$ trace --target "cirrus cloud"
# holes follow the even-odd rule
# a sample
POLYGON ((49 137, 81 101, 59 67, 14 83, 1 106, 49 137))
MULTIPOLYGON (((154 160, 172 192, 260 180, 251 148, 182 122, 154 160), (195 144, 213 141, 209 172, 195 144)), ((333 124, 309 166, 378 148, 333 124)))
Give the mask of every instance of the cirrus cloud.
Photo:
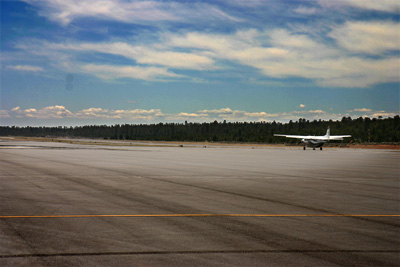
POLYGON ((74 51, 82 53, 88 53, 97 52, 121 56, 134 60, 139 64, 152 65, 158 65, 172 68, 183 69, 192 69, 197 70, 212 69, 214 62, 211 58, 203 55, 199 55, 195 53, 180 52, 156 49, 139 45, 135 46, 124 42, 115 42, 111 43, 74 43, 64 44, 46 43, 40 44, 45 46, 47 50, 62 51, 74 51))
MULTIPOLYGON (((318 40, 307 34, 280 28, 264 31, 252 29, 231 34, 201 33, 197 32, 161 34, 160 41, 147 46, 130 44, 125 42, 91 43, 71 43, 63 44, 59 43, 39 42, 33 44, 35 52, 52 60, 60 58, 59 64, 61 68, 75 66, 74 70, 79 69, 103 79, 128 78, 155 81, 161 81, 166 78, 171 79, 179 79, 183 76, 169 70, 195 70, 199 71, 228 70, 232 63, 251 67, 257 70, 260 75, 273 78, 284 79, 292 77, 299 77, 311 80, 322 87, 368 87, 377 83, 399 82, 399 58, 394 54, 389 53, 400 46, 399 41, 399 33, 395 30, 384 30, 391 28, 400 29, 399 23, 375 22, 365 23, 347 23, 343 25, 333 26, 329 35, 336 40, 337 46, 318 40), (85 64, 65 58, 79 58, 79 54, 90 54, 94 52, 103 53, 121 56, 136 61, 129 65, 95 64, 85 64), (375 41, 370 31, 381 33, 377 38, 385 36, 384 40, 389 40, 384 44, 380 41, 375 41), (374 58, 357 54, 358 51, 370 54, 379 53, 374 58), (347 31, 352 34, 338 34, 343 31, 347 31), (363 43, 352 47, 352 43, 363 43), (80 53, 75 55, 71 52, 80 53)), ((30 51, 31 47, 21 44, 17 47, 30 51)))
POLYGON ((37 72, 41 72, 45 70, 43 68, 38 66, 24 65, 17 65, 15 66, 7 66, 7 69, 10 69, 20 71, 37 72))
POLYGON ((354 52, 373 54, 379 54, 387 51, 396 50, 400 50, 400 23, 397 23, 389 21, 371 21, 367 22, 359 21, 352 21, 336 27, 327 35, 335 39, 338 44, 348 50, 354 52))
MULTIPOLYGON (((184 75, 177 71, 225 71, 229 74, 229 69, 248 67, 254 68, 256 75, 286 81, 291 78, 297 77, 309 80, 322 87, 337 87, 362 88, 381 83, 392 83, 400 81, 399 72, 400 23, 392 21, 375 19, 371 21, 347 21, 328 27, 326 32, 317 31, 312 34, 306 31, 296 31, 295 27, 273 26, 269 27, 249 28, 242 30, 217 32, 196 30, 161 31, 152 36, 151 40, 140 41, 134 40, 99 42, 76 42, 57 43, 37 41, 29 46, 27 40, 18 44, 17 48, 49 58, 57 63, 59 68, 79 70, 96 76, 102 79, 110 79, 127 78, 154 81, 181 79, 184 75), (133 62, 118 65, 103 54, 120 56, 133 62), (85 58, 84 63, 79 60, 85 58)), ((156 1, 139 1, 131 2, 103 0, 101 4, 90 6, 88 0, 74 1, 42 1, 26 0, 30 3, 40 6, 42 11, 56 19, 69 21, 77 17, 105 16, 116 20, 125 18, 125 12, 132 12, 132 19, 137 19, 136 10, 150 11, 164 10, 168 16, 160 14, 160 19, 175 15, 191 7, 202 9, 206 4, 196 4, 156 1), (120 14, 117 18, 112 11, 120 14), (182 11, 170 11, 175 8, 182 11)), ((217 14, 221 18, 230 17, 212 5, 211 14, 217 14)), ((392 6, 393 1, 382 1, 381 6, 392 6)), ((309 14, 301 5, 297 11, 309 14)), ((205 80, 194 76, 190 81, 205 80)), ((367 1, 371 8, 379 6, 367 1)), ((344 5, 348 5, 350 1, 339 1, 344 5)), ((323 1, 320 1, 320 5, 329 5, 323 1)))
POLYGON ((334 0, 336 1, 328 0, 317 0, 317 1, 321 6, 329 8, 334 7, 351 7, 368 10, 372 10, 386 12, 390 12, 395 13, 399 11, 400 9, 400 3, 396 0, 378 0, 380 1, 372 0, 334 0))
POLYGON ((205 3, 199 2, 189 3, 172 2, 149 0, 126 1, 120 0, 72 0, 64 1, 42 0, 24 0, 25 2, 40 7, 40 14, 54 21, 59 22, 64 25, 68 25, 74 20, 81 18, 90 17, 103 20, 113 20, 128 23, 139 23, 163 21, 180 21, 193 22, 193 20, 218 19, 240 21, 240 19, 233 17, 215 6, 205 3))
POLYGON ((313 7, 308 7, 300 6, 294 10, 294 12, 299 14, 306 15, 311 15, 316 13, 317 12, 317 8, 313 7))
MULTIPOLYGON (((200 33, 170 34, 163 36, 168 45, 175 48, 181 48, 197 50, 202 49, 204 53, 216 59, 234 61, 257 69, 266 76, 276 78, 300 77, 313 80, 318 84, 325 87, 367 87, 379 83, 399 81, 399 59, 395 56, 390 56, 374 59, 352 54, 345 50, 339 49, 320 41, 316 41, 308 35, 292 32, 286 29, 275 29, 267 32, 262 32, 254 30, 242 31, 232 34, 221 35, 200 33), (270 40, 267 44, 263 44, 266 37, 270 40)), ((388 51, 396 42, 399 47, 398 35, 397 31, 391 31, 385 35, 394 43, 390 45, 382 46, 380 51, 388 51)), ((360 42, 371 38, 362 33, 364 27, 356 28, 355 33, 359 33, 360 42)), ((341 30, 342 25, 332 29, 333 35, 341 30)), ((379 28, 379 23, 370 23, 369 26, 375 26, 379 28)), ((394 26, 399 27, 398 23, 394 26)))
POLYGON ((165 78, 177 78, 181 76, 174 73, 170 72, 165 68, 151 67, 127 66, 102 65, 101 65, 89 64, 81 67, 84 72, 90 73, 102 79, 108 79, 129 78, 145 80, 159 80, 165 78))

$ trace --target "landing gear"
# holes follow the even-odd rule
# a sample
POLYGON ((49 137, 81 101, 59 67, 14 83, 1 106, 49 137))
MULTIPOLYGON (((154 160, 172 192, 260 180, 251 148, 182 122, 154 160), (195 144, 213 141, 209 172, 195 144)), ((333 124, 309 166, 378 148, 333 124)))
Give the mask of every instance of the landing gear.
POLYGON ((323 150, 321 146, 320 148, 321 152, 323 150))
POLYGON ((304 145, 303 150, 306 150, 306 147, 304 145))
POLYGON ((315 150, 315 148, 312 149, 315 150))

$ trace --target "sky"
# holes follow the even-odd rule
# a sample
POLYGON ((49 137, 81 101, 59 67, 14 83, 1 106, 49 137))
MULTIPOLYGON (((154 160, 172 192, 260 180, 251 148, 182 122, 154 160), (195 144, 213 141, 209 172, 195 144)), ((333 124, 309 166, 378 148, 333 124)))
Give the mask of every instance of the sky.
POLYGON ((399 114, 400 68, 400 2, 393 0, 302 0, 218 0, 200 1, 178 0, 137 0, 133 1, 117 0, 1 0, 1 67, 0 126, 73 126, 97 124, 139 124, 175 122, 251 121, 282 122, 304 118, 311 120, 339 120, 343 117, 392 117, 399 114))

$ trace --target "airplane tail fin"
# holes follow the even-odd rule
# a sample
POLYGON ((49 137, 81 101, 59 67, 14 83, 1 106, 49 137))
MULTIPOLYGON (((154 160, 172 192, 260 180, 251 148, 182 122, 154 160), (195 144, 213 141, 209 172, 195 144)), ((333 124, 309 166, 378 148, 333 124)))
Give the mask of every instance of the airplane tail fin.
POLYGON ((330 135, 330 127, 329 125, 325 136, 326 137, 329 139, 330 135))

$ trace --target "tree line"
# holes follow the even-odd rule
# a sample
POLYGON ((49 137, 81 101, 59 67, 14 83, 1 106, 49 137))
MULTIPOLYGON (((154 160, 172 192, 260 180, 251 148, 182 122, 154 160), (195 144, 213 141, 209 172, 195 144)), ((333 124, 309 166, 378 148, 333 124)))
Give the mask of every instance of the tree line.
POLYGON ((328 121, 316 120, 310 121, 302 118, 297 121, 289 121, 288 123, 272 122, 220 122, 216 121, 209 123, 194 123, 190 122, 180 123, 134 124, 118 124, 110 126, 104 125, 92 125, 72 127, 32 127, 0 126, 0 136, 54 137, 118 139, 123 140, 173 141, 199 141, 224 142, 280 143, 284 142, 295 143, 299 141, 297 140, 272 136, 277 133, 303 135, 325 135, 328 126, 330 126, 332 135, 338 135, 349 134, 353 137, 342 142, 400 142, 400 120, 398 115, 392 118, 361 118, 353 119, 350 117, 344 117, 340 120, 334 121, 330 120, 328 121))

